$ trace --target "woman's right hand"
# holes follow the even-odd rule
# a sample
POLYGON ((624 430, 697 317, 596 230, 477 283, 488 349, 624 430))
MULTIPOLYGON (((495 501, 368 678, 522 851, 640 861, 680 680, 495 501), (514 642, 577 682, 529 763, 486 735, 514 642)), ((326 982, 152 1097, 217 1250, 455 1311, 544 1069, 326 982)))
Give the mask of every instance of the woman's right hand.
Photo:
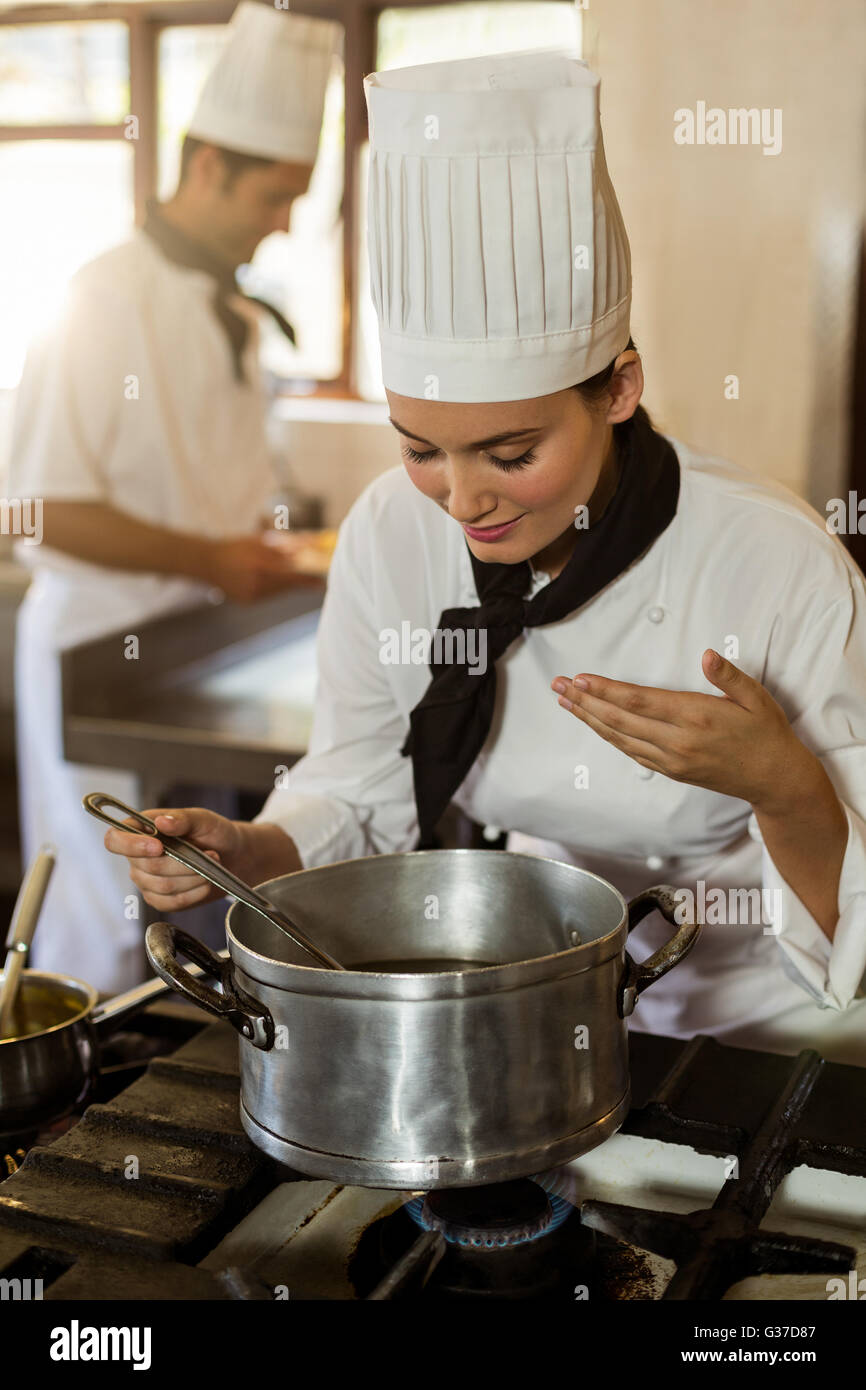
MULTIPOLYGON (((109 851, 126 857, 129 861, 131 878, 148 904, 159 911, 170 912, 214 900, 224 896, 223 892, 166 854, 160 841, 154 838, 120 829, 108 829, 104 842, 109 851)), ((243 855, 245 826, 204 808, 195 807, 181 809, 152 809, 144 812, 162 832, 190 840, 212 859, 235 871, 235 864, 243 855)))

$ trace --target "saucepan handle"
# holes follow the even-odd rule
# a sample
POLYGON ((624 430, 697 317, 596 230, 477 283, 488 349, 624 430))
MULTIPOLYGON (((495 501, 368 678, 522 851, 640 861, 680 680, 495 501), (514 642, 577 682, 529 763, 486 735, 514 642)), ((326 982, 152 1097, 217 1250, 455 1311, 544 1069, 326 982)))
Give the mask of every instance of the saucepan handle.
POLYGON ((644 890, 628 903, 629 932, 651 911, 658 910, 664 918, 678 929, 663 946, 643 962, 635 962, 625 951, 625 967, 618 991, 618 1012, 623 1019, 633 1012, 638 995, 664 975, 689 953, 700 933, 700 924, 690 919, 682 922, 682 912, 676 900, 676 891, 671 885, 660 885, 644 890))
POLYGON ((146 953, 154 970, 170 987, 189 1000, 222 1020, 229 1022, 239 1034, 261 1050, 268 1050, 273 1046, 275 1034, 273 1018, 268 1009, 236 986, 232 979, 232 962, 214 954, 197 938, 168 922, 157 922, 148 926, 145 936, 146 953), (219 982, 219 992, 206 984, 183 967, 178 960, 179 953, 191 960, 219 982))

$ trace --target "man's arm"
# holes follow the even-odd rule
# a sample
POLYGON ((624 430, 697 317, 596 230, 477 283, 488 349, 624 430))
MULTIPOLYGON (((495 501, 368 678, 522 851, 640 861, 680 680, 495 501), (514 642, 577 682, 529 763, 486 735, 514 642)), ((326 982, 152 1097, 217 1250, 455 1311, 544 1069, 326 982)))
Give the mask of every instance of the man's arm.
POLYGON ((211 557, 214 543, 198 536, 143 522, 107 504, 98 502, 58 501, 44 500, 42 532, 45 544, 91 563, 113 568, 162 573, 182 574, 210 582, 211 557))
POLYGON ((187 576, 221 588, 232 600, 249 601, 309 581, 294 572, 285 551, 280 551, 255 535, 218 540, 144 522, 105 503, 46 499, 43 503, 42 538, 45 544, 93 564, 124 570, 187 576))

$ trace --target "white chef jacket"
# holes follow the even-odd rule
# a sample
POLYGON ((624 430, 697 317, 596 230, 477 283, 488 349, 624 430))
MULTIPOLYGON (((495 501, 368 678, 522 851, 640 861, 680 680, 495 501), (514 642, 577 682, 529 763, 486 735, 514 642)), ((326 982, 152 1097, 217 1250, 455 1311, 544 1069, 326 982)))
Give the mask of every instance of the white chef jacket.
MULTIPOLYGON (((215 539, 253 532, 276 489, 265 431, 265 405, 257 364, 256 310, 238 299, 232 305, 252 322, 244 355, 245 381, 236 382, 229 341, 212 307, 215 281, 204 272, 174 265, 142 230, 85 266, 73 278, 57 325, 30 349, 17 398, 10 453, 10 497, 104 502, 140 520, 215 539)), ((52 549, 19 541, 14 553, 35 575, 19 610, 16 647, 16 722, 22 851, 26 863, 45 841, 57 847, 57 863, 30 956, 39 968, 71 973, 108 992, 132 986, 145 975, 141 923, 129 915, 130 884, 126 861, 107 854, 94 824, 80 806, 86 791, 105 791, 134 806, 139 800, 139 780, 133 772, 74 765, 63 760, 59 651, 114 631, 127 634, 149 618, 219 595, 209 586, 187 577, 104 568, 52 549)))
MULTIPOLYGON (((568 618, 525 630, 498 661, 496 704, 488 739, 453 799, 473 820, 510 831, 508 849, 546 854, 599 874, 629 898, 650 885, 781 890, 782 913, 771 924, 705 925, 690 955, 640 997, 630 1027, 685 1038, 699 1031, 741 1045, 789 1053, 814 1044, 828 1057, 866 1064, 866 663, 866 587, 862 573, 816 512, 784 486, 671 439, 681 465, 677 516, 641 557, 568 618), (849 832, 838 894, 839 921, 832 944, 774 866, 748 802, 668 778, 641 766, 560 707, 549 681, 584 671, 642 685, 719 695, 700 670, 705 648, 728 651, 731 636, 740 642, 734 664, 765 686, 781 705, 799 739, 821 758, 844 807, 849 832), (575 769, 588 768, 589 786, 575 789, 575 769)), ((402 625, 434 632, 444 608, 479 604, 462 527, 414 487, 400 466, 376 479, 355 503, 340 531, 318 635, 319 690, 309 750, 270 795, 257 819, 278 823, 294 839, 305 868, 357 856, 414 849, 418 834, 410 758, 401 755, 411 712, 431 681, 426 664, 383 664, 379 634, 402 625)), ((642 960, 674 933, 655 910, 629 936, 629 953, 642 960)), ((533 571, 532 595, 550 579, 533 571)))
MULTIPOLYGON (((128 240, 87 264, 73 277, 59 323, 30 349, 18 393, 10 454, 10 496, 102 502, 123 510, 141 521, 217 539, 254 531, 276 486, 265 430, 265 403, 257 362, 257 314, 240 296, 231 303, 252 325, 243 356, 245 381, 235 381, 229 340, 213 309, 215 282, 206 272, 173 264, 142 229, 128 240)), ((120 570, 111 574, 122 578, 127 602, 140 594, 147 612, 157 597, 184 594, 189 603, 205 591, 197 581, 120 570)), ((105 585, 107 572, 44 546, 18 545, 15 556, 27 565, 61 571, 105 585)))

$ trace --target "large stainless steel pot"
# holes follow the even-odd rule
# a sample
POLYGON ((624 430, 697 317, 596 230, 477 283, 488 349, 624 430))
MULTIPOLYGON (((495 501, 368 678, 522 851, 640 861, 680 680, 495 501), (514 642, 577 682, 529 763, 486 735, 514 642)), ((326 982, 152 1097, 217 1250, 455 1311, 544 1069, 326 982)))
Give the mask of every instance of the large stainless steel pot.
POLYGON ((240 1032, 241 1118, 247 1134, 264 1151, 304 1174, 355 1185, 404 1189, 470 1186, 525 1176, 561 1163, 597 1145, 619 1128, 628 1110, 630 1097, 626 1021, 639 994, 683 958, 698 937, 698 924, 677 922, 673 888, 651 887, 628 903, 608 881, 576 867, 535 856, 491 850, 439 850, 369 857, 303 870, 262 885, 268 896, 349 969, 340 973, 304 964, 304 953, 248 907, 235 903, 226 914, 230 962, 221 963, 196 939, 166 923, 152 924, 146 934, 147 953, 157 974, 240 1032), (656 907, 677 930, 649 960, 635 964, 625 950, 628 931, 656 907), (190 977, 177 959, 179 951, 219 978, 221 993, 190 977))

